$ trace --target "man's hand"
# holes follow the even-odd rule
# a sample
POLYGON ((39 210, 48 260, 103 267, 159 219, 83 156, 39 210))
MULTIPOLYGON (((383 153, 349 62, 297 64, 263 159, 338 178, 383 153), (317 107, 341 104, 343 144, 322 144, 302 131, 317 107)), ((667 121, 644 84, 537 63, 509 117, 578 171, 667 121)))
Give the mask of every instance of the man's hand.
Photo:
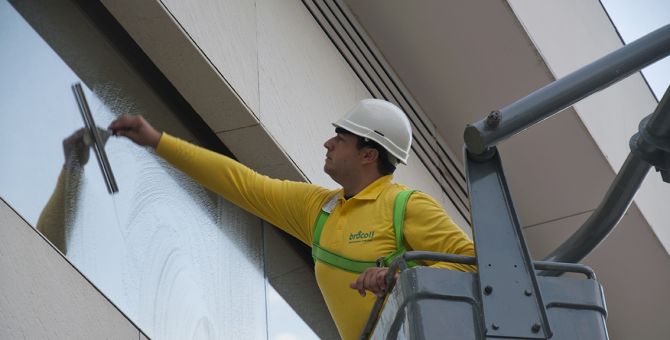
POLYGON ((156 130, 141 116, 122 115, 109 125, 108 129, 112 130, 112 134, 118 136, 125 136, 137 144, 143 146, 149 146, 155 149, 160 141, 161 133, 156 130))
POLYGON ((85 165, 88 161, 90 156, 89 150, 89 146, 85 142, 85 134, 87 133, 85 128, 81 128, 63 140, 63 150, 66 164, 72 164, 73 161, 77 160, 81 166, 85 165))
POLYGON ((357 290, 363 298, 366 294, 365 290, 367 290, 373 293, 378 297, 383 297, 386 293, 386 282, 385 278, 389 268, 376 268, 369 268, 362 273, 355 282, 350 283, 350 288, 357 290))

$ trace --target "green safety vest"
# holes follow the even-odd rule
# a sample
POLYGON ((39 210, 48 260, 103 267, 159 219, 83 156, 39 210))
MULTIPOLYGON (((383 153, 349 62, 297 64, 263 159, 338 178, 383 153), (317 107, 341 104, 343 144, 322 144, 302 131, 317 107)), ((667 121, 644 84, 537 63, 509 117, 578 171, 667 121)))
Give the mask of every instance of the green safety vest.
MULTIPOLYGON (((319 261, 343 270, 355 273, 361 273, 367 269, 373 267, 388 267, 396 257, 403 254, 406 250, 403 241, 403 230, 405 209, 410 196, 415 190, 405 190, 398 193, 394 201, 393 212, 393 226, 395 234, 396 244, 396 250, 389 254, 374 261, 362 261, 348 258, 328 250, 320 246, 320 237, 324 226, 332 210, 337 202, 337 195, 324 205, 315 222, 312 246, 312 256, 315 262, 319 261)), ((410 260, 407 264, 411 267, 418 265, 410 260)))

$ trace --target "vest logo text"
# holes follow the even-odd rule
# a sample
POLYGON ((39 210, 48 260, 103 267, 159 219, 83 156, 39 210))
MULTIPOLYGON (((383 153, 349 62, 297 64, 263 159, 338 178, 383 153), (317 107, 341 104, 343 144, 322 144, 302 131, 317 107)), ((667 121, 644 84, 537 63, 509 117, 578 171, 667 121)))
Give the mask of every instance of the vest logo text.
POLYGON ((367 232, 359 231, 356 233, 350 233, 349 238, 349 243, 366 242, 370 241, 373 239, 374 235, 374 231, 367 232))

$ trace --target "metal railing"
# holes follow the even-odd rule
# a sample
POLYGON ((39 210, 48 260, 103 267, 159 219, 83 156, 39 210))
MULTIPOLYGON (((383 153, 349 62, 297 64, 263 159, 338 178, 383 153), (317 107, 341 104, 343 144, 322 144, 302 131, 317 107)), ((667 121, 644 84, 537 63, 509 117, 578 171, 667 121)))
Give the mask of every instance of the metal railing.
MULTIPOLYGON (((408 251, 394 260, 390 266, 385 278, 388 293, 393 289, 396 283, 396 273, 408 269, 407 262, 429 261, 455 263, 459 264, 474 265, 477 263, 477 257, 422 251, 408 251)), ((559 273, 579 273, 585 275, 587 279, 596 280, 595 274, 591 268, 581 264, 552 262, 544 261, 532 261, 535 270, 541 270, 559 273)), ((370 314, 367 322, 360 336, 360 339, 368 339, 373 332, 380 313, 384 305, 385 297, 377 297, 370 314)))

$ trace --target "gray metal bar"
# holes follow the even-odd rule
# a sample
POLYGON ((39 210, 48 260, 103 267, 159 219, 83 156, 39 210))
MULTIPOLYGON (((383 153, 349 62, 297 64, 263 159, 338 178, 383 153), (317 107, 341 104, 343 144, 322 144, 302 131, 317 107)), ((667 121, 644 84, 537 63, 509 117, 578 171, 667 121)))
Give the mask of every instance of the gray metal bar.
POLYGON ((469 193, 475 243, 476 247, 482 309, 488 337, 493 338, 503 337, 508 338, 543 339, 552 337, 545 309, 529 253, 522 233, 505 178, 497 148, 491 147, 484 162, 475 161, 466 151, 466 170, 469 186, 469 193))
POLYGON ((424 251, 409 251, 404 253, 402 257, 405 261, 428 261, 445 262, 463 264, 472 265, 476 265, 476 257, 460 255, 456 254, 440 253, 424 251))
POLYGON ((621 79, 670 54, 670 25, 666 25, 623 47, 538 90, 498 111, 494 111, 486 118, 467 126, 464 133, 464 138, 468 151, 474 154, 482 154, 486 149, 571 105, 585 97, 604 88, 621 79))
MULTIPOLYGON (((548 256, 543 260, 558 262, 579 262, 593 250, 613 229, 626 211, 649 169, 650 165, 636 154, 631 152, 610 187, 605 197, 596 210, 591 214, 586 222, 575 233, 548 256)), ((561 275, 556 272, 544 272, 539 275, 554 276, 561 275)))
POLYGON ((587 266, 581 264, 571 263, 567 263, 544 261, 533 261, 533 265, 536 270, 541 270, 557 272, 562 273, 568 272, 579 273, 584 274, 588 279, 595 280, 595 274, 591 268, 587 266))
MULTIPOLYGON (((402 261, 433 261, 475 265, 477 261, 476 257, 453 254, 449 254, 423 251, 408 251, 402 255, 402 261)), ((584 275, 589 279, 595 280, 595 274, 591 268, 585 265, 572 263, 568 263, 544 261, 532 261, 532 264, 535 270, 542 270, 555 271, 563 273, 568 272, 585 274, 584 275)), ((401 267, 399 259, 396 259, 390 267, 390 272, 393 273, 401 267)), ((388 279, 393 279, 394 277, 390 273, 388 279)))

